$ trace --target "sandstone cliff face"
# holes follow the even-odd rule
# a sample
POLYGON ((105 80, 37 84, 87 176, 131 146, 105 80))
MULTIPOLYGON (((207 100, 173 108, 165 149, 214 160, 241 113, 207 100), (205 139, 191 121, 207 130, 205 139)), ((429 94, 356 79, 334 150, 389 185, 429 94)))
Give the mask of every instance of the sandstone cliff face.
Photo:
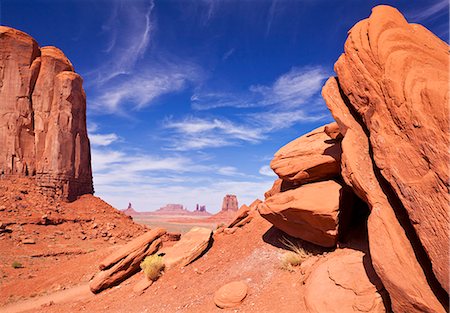
POLYGON ((90 160, 90 146, 86 128, 86 98, 82 85, 82 78, 74 72, 73 66, 61 51, 54 47, 39 47, 35 40, 28 35, 12 28, 1 26, 0 32, 0 175, 14 175, 33 176, 45 192, 70 201, 83 194, 93 193, 92 176, 90 160))
MULTIPOLYGON (((356 24, 349 33, 344 52, 334 66, 338 78, 330 78, 323 89, 322 94, 337 124, 331 124, 303 136, 282 148, 275 156, 271 165, 280 178, 266 194, 266 201, 259 206, 259 212, 276 226, 291 235, 324 246, 330 245, 323 241, 323 234, 317 231, 321 216, 316 213, 323 209, 321 191, 314 186, 319 181, 334 178, 346 184, 368 207, 368 218, 356 221, 364 228, 368 248, 365 252, 367 276, 372 270, 378 276, 389 297, 384 302, 387 311, 402 312, 445 312, 448 307, 449 275, 449 185, 448 129, 449 121, 449 46, 420 25, 409 24, 396 9, 386 6, 374 7, 370 17, 356 24), (324 142, 340 149, 333 158, 338 163, 333 172, 314 175, 309 174, 328 162, 324 142), (314 199, 299 195, 305 187, 318 195, 314 199), (314 231, 296 225, 316 225, 314 231), (318 130, 330 138, 316 136, 318 130)), ((341 226, 360 213, 361 206, 335 199, 333 218, 338 245, 347 243, 339 242, 341 226)), ((307 294, 319 302, 308 308, 310 312, 332 312, 325 301, 312 297, 314 290, 307 294)), ((317 270, 306 281, 307 288, 318 282, 323 283, 317 270)), ((356 306, 345 310, 343 305, 339 305, 340 312, 357 312, 356 306)), ((378 300, 375 311, 383 311, 378 300)), ((341 262, 343 257, 338 257, 333 262, 341 262)), ((351 281, 344 274, 340 279, 351 281)))

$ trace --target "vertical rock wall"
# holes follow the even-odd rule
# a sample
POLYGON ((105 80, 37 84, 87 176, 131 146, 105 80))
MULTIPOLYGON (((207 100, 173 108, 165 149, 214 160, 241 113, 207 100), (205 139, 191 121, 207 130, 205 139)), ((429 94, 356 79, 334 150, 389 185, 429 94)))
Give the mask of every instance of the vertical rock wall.
POLYGON ((86 126, 86 98, 82 85, 82 78, 75 72, 71 63, 60 50, 54 47, 39 47, 36 41, 27 34, 8 27, 0 27, 0 174, 4 177, 17 175, 34 177, 41 188, 48 194, 71 201, 83 194, 93 193, 92 175, 90 159, 90 146, 86 126))

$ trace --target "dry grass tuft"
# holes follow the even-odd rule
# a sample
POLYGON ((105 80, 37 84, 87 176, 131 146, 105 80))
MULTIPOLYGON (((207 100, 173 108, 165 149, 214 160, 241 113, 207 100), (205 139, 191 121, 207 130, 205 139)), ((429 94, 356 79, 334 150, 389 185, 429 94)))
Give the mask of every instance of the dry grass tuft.
POLYGON ((154 255, 147 256, 144 260, 140 265, 141 268, 144 272, 147 278, 153 281, 155 281, 160 277, 165 266, 164 263, 163 257, 156 254, 152 254, 154 255))
POLYGON ((299 245, 285 238, 284 238, 279 241, 291 250, 283 254, 281 261, 281 268, 289 271, 293 271, 293 267, 301 265, 304 261, 312 255, 312 254, 299 245))

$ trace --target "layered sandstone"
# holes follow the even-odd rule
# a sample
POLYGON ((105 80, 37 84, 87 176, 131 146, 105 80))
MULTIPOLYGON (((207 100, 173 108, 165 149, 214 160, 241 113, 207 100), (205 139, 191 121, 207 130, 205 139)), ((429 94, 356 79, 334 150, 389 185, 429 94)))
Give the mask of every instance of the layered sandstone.
POLYGON ((345 52, 335 64, 335 70, 338 75, 340 87, 349 105, 366 130, 373 155, 373 161, 386 183, 404 208, 432 264, 434 274, 444 289, 449 292, 449 261, 448 226, 450 222, 448 207, 450 200, 448 191, 449 183, 448 153, 449 141, 448 127, 449 123, 449 46, 421 25, 409 24, 396 9, 386 6, 375 7, 369 18, 358 23, 352 28, 345 44, 345 52))
POLYGON ((283 147, 274 157, 272 167, 280 178, 266 194, 266 201, 259 206, 259 212, 276 226, 289 234, 320 245, 318 227, 311 227, 311 221, 318 222, 324 217, 321 203, 336 197, 333 192, 317 192, 314 197, 301 194, 303 190, 331 177, 326 175, 312 175, 309 168, 316 169, 322 166, 324 143, 340 146, 334 159, 337 163, 336 180, 345 182, 368 207, 368 218, 361 218, 361 206, 340 200, 335 202, 328 214, 328 223, 338 226, 351 222, 353 226, 363 230, 368 239, 368 249, 364 263, 365 274, 358 254, 341 255, 321 265, 306 285, 306 303, 310 312, 378 312, 383 310, 398 312, 444 312, 448 310, 449 272, 449 242, 448 227, 450 220, 448 208, 449 166, 448 149, 449 49, 447 45, 420 25, 409 24, 396 9, 386 6, 375 7, 370 17, 356 24, 349 33, 344 52, 335 65, 337 78, 330 78, 323 89, 322 94, 336 122, 318 129, 283 147), (388 293, 382 304, 374 288, 362 281, 368 282, 372 268, 388 293), (324 293, 337 296, 321 299, 324 293))
POLYGON ((39 47, 36 41, 28 35, 12 28, 0 26, 0 116, 0 175, 33 176, 43 190, 62 199, 73 200, 83 194, 93 193, 92 176, 90 160, 90 146, 86 128, 86 98, 82 85, 82 78, 74 72, 73 66, 61 51, 54 47, 39 47))
POLYGON ((140 271, 140 263, 148 256, 157 252, 162 243, 161 237, 167 232, 161 228, 156 228, 151 230, 130 242, 103 260, 99 266, 100 272, 94 277, 90 283, 90 290, 94 293, 98 293, 119 283, 140 271))
POLYGON ((320 180, 333 178, 339 174, 339 160, 341 151, 340 144, 330 137, 324 130, 334 125, 327 125, 316 129, 305 135, 289 143, 276 152, 274 157, 270 164, 275 173, 283 180, 298 183, 305 183, 320 180))
POLYGON ((386 312, 380 292, 382 285, 377 277, 373 275, 369 276, 365 268, 367 261, 364 260, 366 256, 364 252, 350 249, 342 249, 331 253, 314 264, 307 275, 305 283, 305 292, 304 296, 307 312, 314 313, 355 313, 359 312, 363 313, 382 313, 386 312))
POLYGON ((303 185, 296 189, 283 192, 270 197, 263 203, 259 207, 259 213, 266 219, 278 228, 290 235, 325 247, 332 247, 336 244, 338 232, 338 219, 339 209, 343 192, 342 187, 339 183, 332 181, 324 181, 303 185))

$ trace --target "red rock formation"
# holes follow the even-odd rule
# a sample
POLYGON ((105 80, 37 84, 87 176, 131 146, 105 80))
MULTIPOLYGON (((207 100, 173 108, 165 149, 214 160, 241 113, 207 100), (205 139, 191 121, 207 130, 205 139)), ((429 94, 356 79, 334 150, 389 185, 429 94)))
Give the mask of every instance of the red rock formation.
POLYGON ((124 210, 122 212, 127 215, 130 216, 136 216, 141 215, 141 213, 134 210, 134 208, 133 208, 131 203, 129 203, 128 207, 124 210))
POLYGON ((81 77, 75 73, 72 65, 60 50, 54 47, 39 48, 35 40, 28 35, 12 28, 1 26, 0 32, 0 114, 2 118, 0 122, 0 173, 4 175, 14 175, 33 176, 44 191, 64 199, 73 200, 83 194, 93 193, 92 177, 90 159, 90 146, 86 128, 86 100, 81 77))
POLYGON ((151 230, 130 242, 123 247, 107 257, 100 263, 99 268, 101 271, 94 277, 90 283, 90 289, 93 293, 97 293, 114 285, 128 278, 140 270, 140 263, 145 257, 154 253, 161 247, 162 240, 159 238, 167 232, 161 228, 156 228, 151 230))
POLYGON ((342 175, 346 183, 351 186, 361 199, 368 203, 371 213, 368 220, 369 246, 373 266, 383 282, 390 295, 395 311, 404 312, 414 312, 416 307, 424 308, 428 311, 439 311, 440 305, 428 284, 423 271, 414 253, 413 248, 395 215, 395 212, 374 173, 372 160, 369 153, 369 142, 362 127, 354 118, 340 96, 339 89, 336 79, 330 78, 323 89, 323 96, 334 117, 338 122, 344 134, 342 145, 343 152, 342 159, 342 175))
MULTIPOLYGON (((336 142, 341 141, 340 172, 344 181, 368 205, 370 212, 367 222, 367 233, 371 264, 365 264, 367 269, 372 266, 389 294, 392 310, 396 312, 445 312, 448 304, 449 276, 449 216, 448 205, 450 198, 448 192, 449 183, 448 134, 449 57, 448 46, 420 25, 408 24, 398 10, 385 6, 373 8, 372 16, 353 26, 345 45, 345 52, 336 63, 335 70, 339 77, 327 81, 322 93, 331 112, 337 123, 324 127, 323 132, 336 142)), ((267 195, 265 203, 259 206, 260 213, 279 228, 292 235, 315 243, 318 227, 304 227, 321 219, 313 213, 323 200, 320 195, 314 198, 296 195, 312 184, 283 188, 282 183, 288 180, 296 182, 296 177, 312 179, 300 184, 323 179, 319 176, 312 178, 309 172, 303 173, 309 160, 303 157, 310 146, 315 149, 324 141, 304 136, 282 148, 290 158, 275 156, 273 168, 282 180, 277 181, 267 195)), ((333 300, 330 307, 321 307, 315 299, 315 289, 320 290, 328 278, 339 286, 348 286, 342 291, 353 290, 349 296, 361 295, 347 273, 340 277, 331 274, 329 267, 321 271, 323 277, 306 289, 313 300, 308 303, 310 311, 346 311, 347 301, 341 303, 342 296, 333 300)), ((347 311, 355 312, 356 307, 360 311, 383 310, 379 305, 360 306, 361 302, 355 298, 356 302, 347 311)), ((343 210, 339 216, 339 224, 346 222, 343 210)), ((358 206, 349 214, 357 215, 358 206)), ((319 295, 336 293, 322 291, 319 295)), ((352 267, 344 266, 347 272, 352 267)), ((368 300, 365 304, 376 303, 368 300)))
POLYGON ((303 185, 296 189, 283 192, 275 195, 269 198, 262 204, 258 208, 260 214, 275 226, 293 237, 300 238, 325 247, 332 247, 336 244, 338 232, 338 216, 342 190, 342 186, 334 181, 326 181, 303 185))
POLYGON ((248 291, 248 287, 246 283, 242 281, 235 281, 227 284, 223 286, 216 291, 214 295, 214 302, 218 307, 224 309, 238 307, 247 295, 248 291))
POLYGON ((422 26, 408 23, 396 9, 385 6, 380 6, 373 9, 372 15, 367 19, 360 22, 353 27, 345 44, 345 52, 335 64, 335 70, 338 75, 340 87, 355 115, 360 119, 368 135, 375 165, 404 208, 432 264, 434 274, 444 288, 449 292, 449 261, 448 226, 450 222, 448 207, 450 200, 448 192, 449 182, 448 132, 449 118, 448 102, 449 98, 449 46, 422 26))
POLYGON ((289 143, 276 152, 274 157, 270 164, 271 167, 280 178, 286 181, 298 183, 303 183, 326 179, 331 179, 339 174, 339 159, 341 152, 340 144, 329 137, 324 130, 328 125, 316 129, 304 135, 289 143))
POLYGON ((234 195, 226 195, 223 200, 222 209, 222 211, 237 211, 238 209, 238 204, 237 197, 234 195))
POLYGON ((329 254, 315 263, 309 271, 305 284, 305 293, 304 295, 307 312, 314 313, 354 313, 358 312, 371 313, 382 313, 386 312, 382 298, 378 291, 383 288, 377 277, 373 275, 370 278, 365 268, 364 259, 365 254, 360 251, 349 249, 342 249, 329 254))

